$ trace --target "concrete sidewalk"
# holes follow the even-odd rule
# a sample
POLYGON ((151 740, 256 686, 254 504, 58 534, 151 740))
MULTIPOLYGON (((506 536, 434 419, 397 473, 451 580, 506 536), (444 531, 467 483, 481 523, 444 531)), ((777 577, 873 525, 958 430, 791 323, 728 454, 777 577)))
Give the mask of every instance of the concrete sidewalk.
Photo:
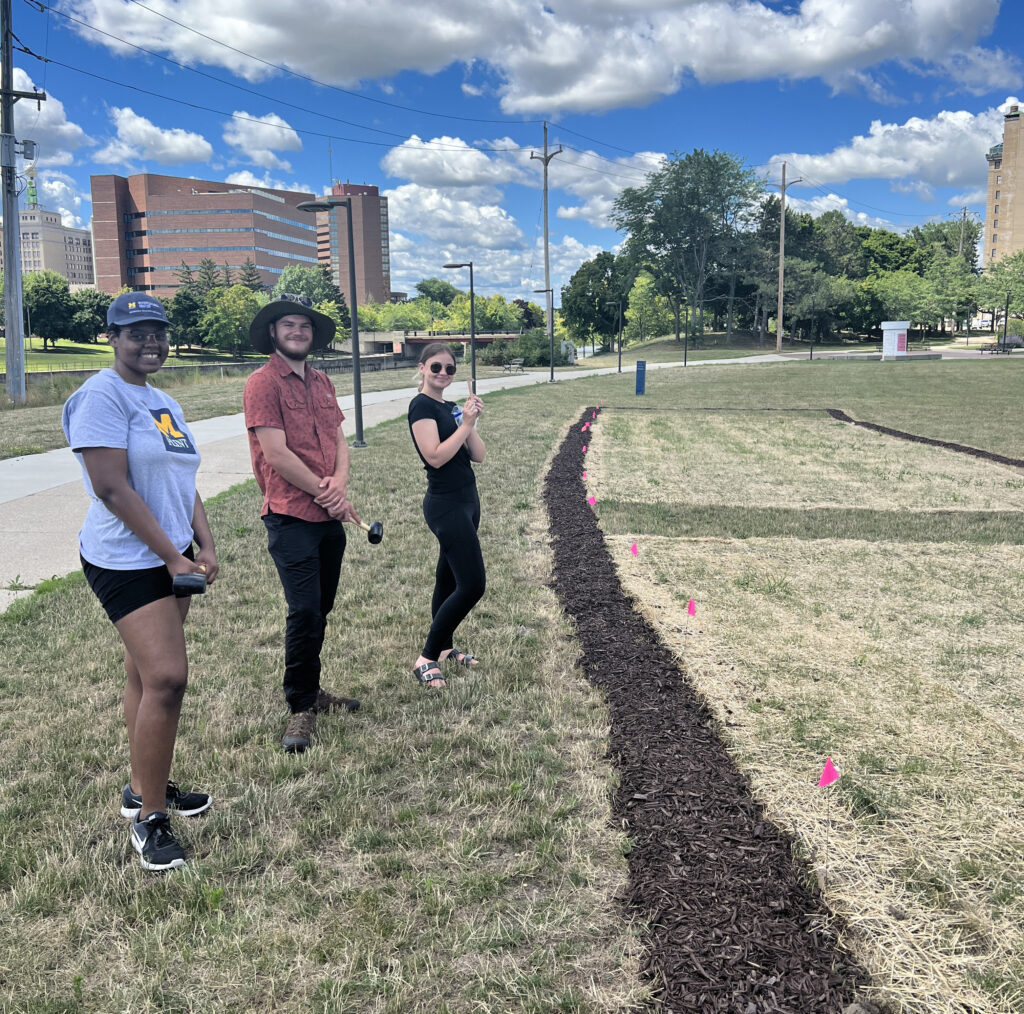
MULTIPOLYGON (((30 594, 36 584, 52 577, 65 575, 80 568, 77 536, 89 504, 78 463, 68 447, 43 453, 0 461, 0 530, 6 535, 0 548, 0 612, 17 598, 30 594)), ((208 498, 252 477, 247 436, 242 413, 188 423, 203 454, 197 482, 201 497, 208 498)), ((404 415, 416 389, 411 387, 363 395, 363 429, 404 415)), ((478 382, 480 394, 548 382, 548 370, 478 382)), ((690 366, 787 361, 785 356, 763 355, 739 359, 690 362, 690 366)), ((617 373, 617 366, 606 368, 559 372, 557 382, 617 373)), ((354 432, 354 398, 349 395, 338 400, 346 416, 345 433, 351 438, 354 432)), ((648 364, 648 371, 683 366, 679 363, 648 364)))

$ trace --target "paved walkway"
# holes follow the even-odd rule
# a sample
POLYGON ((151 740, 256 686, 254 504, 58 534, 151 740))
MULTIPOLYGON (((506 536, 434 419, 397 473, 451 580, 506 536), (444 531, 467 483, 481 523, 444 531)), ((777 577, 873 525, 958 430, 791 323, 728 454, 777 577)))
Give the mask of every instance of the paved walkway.
MULTIPOLYGON (((89 505, 78 464, 68 447, 43 453, 0 461, 0 531, 4 536, 0 551, 0 612, 17 598, 31 593, 32 587, 46 579, 67 574, 79 568, 77 534, 89 505)), ((206 499, 252 477, 243 415, 242 413, 188 423, 203 454, 197 481, 199 492, 206 499)), ((404 415, 416 390, 411 387, 363 395, 363 429, 404 415)), ((547 382, 548 370, 478 382, 481 393, 547 382)), ((771 354, 730 360, 691 361, 689 366, 785 361, 788 357, 771 354)), ((614 367, 558 372, 558 382, 618 372, 614 367)), ((346 416, 346 435, 353 436, 354 399, 349 395, 338 400, 346 416)), ((679 363, 648 364, 648 371, 683 366, 679 363)), ((634 372, 632 366, 622 372, 634 372)))

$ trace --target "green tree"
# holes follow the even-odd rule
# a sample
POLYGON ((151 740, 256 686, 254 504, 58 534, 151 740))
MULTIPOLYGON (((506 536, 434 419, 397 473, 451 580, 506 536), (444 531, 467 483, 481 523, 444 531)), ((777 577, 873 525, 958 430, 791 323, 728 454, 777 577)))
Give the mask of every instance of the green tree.
POLYGON ((627 301, 626 293, 620 288, 621 280, 615 256, 604 250, 591 260, 583 263, 561 289, 561 319, 574 338, 584 342, 599 337, 603 347, 610 348, 618 326, 618 306, 609 304, 627 301))
POLYGON ((259 270, 250 257, 247 257, 242 266, 239 277, 238 282, 254 292, 264 292, 267 288, 262 281, 259 270))
MULTIPOLYGON (((993 319, 998 321, 1002 319, 1008 302, 1009 314, 1019 316, 1024 315, 1024 250, 988 264, 978 283, 978 297, 982 305, 993 311, 993 319)), ((1009 323, 1007 329, 1009 334, 1009 323)))
POLYGON ((915 272, 906 269, 875 275, 867 280, 866 285, 875 297, 885 320, 908 320, 911 325, 928 322, 933 317, 933 290, 929 283, 915 272))
POLYGON ((241 285, 234 285, 230 289, 218 288, 207 295, 206 308, 199 325, 207 344, 211 347, 239 355, 243 353, 248 343, 249 327, 260 306, 260 301, 252 291, 241 285))
POLYGON ((519 307, 522 314, 522 320, 524 329, 528 330, 539 327, 543 327, 545 322, 545 310, 535 303, 520 298, 513 301, 514 305, 519 307))
POLYGON ((443 306, 449 306, 460 292, 455 286, 447 281, 436 278, 429 278, 417 283, 415 287, 420 294, 433 302, 439 303, 443 306))
POLYGON ((736 232, 753 214, 764 185, 737 157, 717 150, 709 153, 699 148, 684 156, 675 151, 661 168, 649 174, 645 186, 625 189, 615 201, 613 219, 617 227, 628 232, 626 248, 633 263, 647 267, 657 278, 665 280, 661 289, 678 306, 686 297, 697 314, 697 328, 702 329, 706 285, 733 243, 736 232))
POLYGON ((201 325, 201 321, 206 311, 206 304, 199 292, 197 285, 193 284, 180 287, 173 297, 165 303, 171 326, 171 339, 174 343, 176 356, 180 356, 180 347, 184 343, 190 351, 193 345, 204 345, 204 340, 201 325))
POLYGON ((180 269, 175 273, 180 286, 194 286, 196 281, 193 275, 191 267, 182 259, 180 269))
POLYGON ((624 338, 628 342, 640 341, 668 333, 672 326, 672 312, 668 298, 659 293, 654 278, 647 272, 641 272, 637 277, 629 294, 628 306, 625 312, 624 338))
POLYGON ((197 290, 204 299, 213 291, 221 287, 219 271, 215 262, 210 257, 203 257, 200 262, 195 283, 197 290))
POLYGON ((106 313, 111 300, 107 294, 92 288, 83 288, 71 294, 72 314, 68 337, 75 341, 86 343, 96 342, 98 336, 106 330, 106 313))
POLYGON ((283 270, 273 291, 275 299, 284 294, 299 294, 307 296, 315 306, 325 300, 331 300, 338 308, 343 328, 348 329, 350 325, 350 316, 345 298, 333 281, 325 266, 308 267, 303 265, 289 265, 283 270))
POLYGON ((231 269, 226 259, 223 266, 223 275, 222 284, 224 288, 229 288, 234 284, 231 269))
POLYGON ((43 338, 44 352, 49 344, 69 336, 74 310, 67 279, 52 270, 25 274, 23 278, 23 303, 26 314, 26 330, 43 338))

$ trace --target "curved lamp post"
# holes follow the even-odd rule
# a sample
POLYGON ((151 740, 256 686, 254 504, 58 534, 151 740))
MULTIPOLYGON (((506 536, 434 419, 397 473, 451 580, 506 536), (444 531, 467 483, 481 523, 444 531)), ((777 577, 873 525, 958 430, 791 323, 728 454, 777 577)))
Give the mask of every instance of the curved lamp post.
POLYGON ((360 362, 353 229, 351 199, 335 197, 327 195, 317 200, 302 202, 296 205, 299 210, 312 213, 328 211, 337 206, 345 206, 347 210, 347 236, 349 272, 351 335, 353 374, 353 388, 356 432, 353 447, 366 447, 363 435, 363 429, 360 362))
POLYGON ((471 362, 471 376, 473 391, 476 392, 475 336, 475 309, 473 261, 457 263, 447 263, 442 266, 446 269, 457 269, 465 267, 469 267, 470 287, 470 340, 471 362))

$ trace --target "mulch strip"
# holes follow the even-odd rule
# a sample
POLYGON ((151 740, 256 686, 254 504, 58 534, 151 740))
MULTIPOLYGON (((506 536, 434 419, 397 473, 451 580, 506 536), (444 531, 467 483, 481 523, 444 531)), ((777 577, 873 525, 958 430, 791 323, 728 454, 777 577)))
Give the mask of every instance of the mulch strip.
POLYGON ((969 446, 922 436, 876 424, 857 420, 839 409, 827 409, 828 414, 834 419, 911 442, 939 447, 982 459, 1024 469, 1024 459, 1012 458, 969 446))
POLYGON ((665 1014, 692 1012, 838 1014, 869 980, 851 956, 836 945, 835 920, 811 883, 810 871, 798 869, 789 840, 769 820, 753 796, 748 778, 737 770, 720 737, 718 724, 667 648, 624 593, 592 508, 588 507, 582 476, 590 434, 579 425, 596 418, 588 407, 563 442, 546 477, 544 491, 554 549, 554 587, 566 612, 574 618, 583 652, 583 666, 589 680, 605 693, 611 721, 609 752, 620 778, 612 803, 616 826, 623 822, 634 845, 628 856, 629 879, 624 904, 649 925, 642 970, 665 1014))

